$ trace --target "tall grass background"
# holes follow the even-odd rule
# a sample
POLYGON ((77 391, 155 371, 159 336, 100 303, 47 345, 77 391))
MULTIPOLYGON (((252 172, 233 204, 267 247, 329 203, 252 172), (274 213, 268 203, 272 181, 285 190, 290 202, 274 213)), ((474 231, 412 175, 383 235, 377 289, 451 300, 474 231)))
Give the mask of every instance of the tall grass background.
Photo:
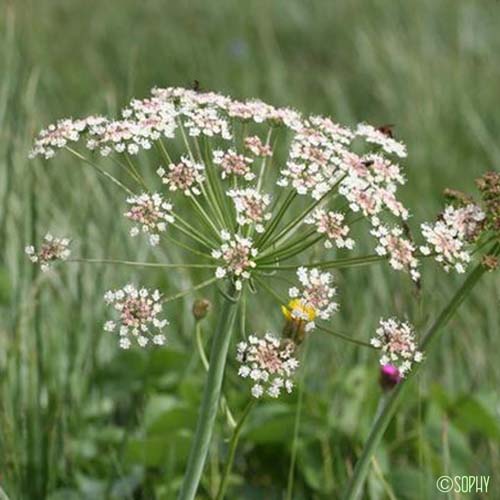
MULTIPOLYGON (((394 123, 396 135, 408 144, 407 177, 403 198, 413 211, 413 228, 439 211, 443 187, 471 190, 475 176, 500 165, 499 65, 500 41, 500 8, 496 2, 463 0, 388 2, 380 0, 312 1, 287 0, 243 2, 190 0, 182 2, 116 0, 75 2, 59 0, 0 0, 0 487, 10 499, 174 498, 181 481, 204 373, 193 352, 192 296, 170 310, 169 348, 163 350, 120 353, 113 339, 102 333, 104 290, 135 279, 172 293, 200 280, 195 272, 146 270, 137 273, 124 268, 69 263, 48 276, 39 274, 22 254, 25 245, 42 237, 47 230, 74 238, 73 251, 83 256, 180 260, 175 247, 153 252, 129 236, 120 218, 124 203, 119 193, 65 153, 47 163, 26 159, 34 133, 60 117, 100 113, 115 114, 131 97, 143 97, 152 86, 189 85, 196 79, 202 87, 242 98, 255 97, 308 112, 327 114, 342 123, 394 123)), ((484 280, 448 327, 396 416, 372 465, 365 498, 435 498, 434 480, 443 473, 491 475, 491 492, 500 489, 500 364, 500 281, 493 275, 484 280)), ((297 394, 281 402, 263 403, 254 411, 242 436, 228 498, 283 498, 288 487, 289 498, 338 498, 361 448, 379 399, 376 356, 317 332, 311 336, 297 394)), ((406 315, 422 332, 461 281, 429 264, 423 270, 423 293, 419 297, 410 282, 384 266, 346 271, 338 275, 341 310, 334 320, 335 326, 367 340, 381 315, 406 315)), ((210 498, 221 478, 217 463, 227 452, 226 429, 219 427, 199 497, 210 498)), ((280 311, 265 300, 248 319, 251 330, 280 329, 280 311)), ((225 385, 228 398, 238 413, 245 404, 232 370, 225 385)), ((203 325, 207 338, 217 311, 216 305, 203 325)))

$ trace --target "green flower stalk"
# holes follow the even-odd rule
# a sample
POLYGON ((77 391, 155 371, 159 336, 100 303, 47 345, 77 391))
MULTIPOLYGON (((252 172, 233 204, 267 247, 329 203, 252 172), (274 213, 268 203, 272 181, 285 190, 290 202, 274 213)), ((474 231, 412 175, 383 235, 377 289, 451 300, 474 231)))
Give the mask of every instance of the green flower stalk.
MULTIPOLYGON (((369 434, 368 439, 357 462, 343 498, 345 500, 356 500, 360 498, 366 477, 368 473, 371 460, 397 408, 398 403, 418 368, 414 368, 410 376, 397 385, 386 398, 381 410, 377 414, 369 434)), ((488 269, 482 264, 478 264, 475 269, 471 272, 461 287, 454 295, 427 332, 422 343, 422 348, 428 352, 431 345, 437 338, 443 329, 488 269)), ((497 244, 492 250, 490 255, 498 256, 500 252, 499 246, 497 244)))
POLYGON ((223 303, 211 348, 210 363, 198 417, 197 425, 188 461, 188 466, 179 499, 190 499, 195 497, 198 485, 200 481, 212 436, 213 429, 218 410, 227 354, 235 320, 238 301, 238 297, 233 289, 229 291, 228 296, 223 298, 223 303))
MULTIPOLYGON (((464 264, 470 261, 472 255, 481 253, 487 245, 491 245, 490 249, 482 254, 478 263, 429 329, 422 342, 422 347, 428 354, 432 344, 436 341, 442 330, 486 272, 497 270, 500 251, 500 173, 489 172, 476 181, 481 194, 481 200, 476 204, 471 197, 455 190, 446 190, 445 194, 450 203, 434 225, 424 224, 423 230, 427 235, 428 242, 432 244, 436 253, 436 260, 441 263, 448 272, 452 266, 459 272, 464 272, 464 264), (465 243, 475 243, 474 249, 469 253, 465 251, 465 243)), ((418 369, 414 368, 409 378, 401 383, 392 381, 392 391, 387 397, 381 411, 377 413, 367 441, 357 462, 343 498, 347 500, 356 500, 360 498, 371 460, 396 410, 398 404, 411 379, 418 369)), ((384 366, 387 360, 382 360, 384 366)))

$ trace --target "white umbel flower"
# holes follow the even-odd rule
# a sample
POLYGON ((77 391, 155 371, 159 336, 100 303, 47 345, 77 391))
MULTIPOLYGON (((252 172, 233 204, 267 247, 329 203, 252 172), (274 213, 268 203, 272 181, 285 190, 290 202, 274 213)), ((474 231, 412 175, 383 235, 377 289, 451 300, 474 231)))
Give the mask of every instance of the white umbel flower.
POLYGON ((255 258, 257 254, 257 250, 252 245, 252 240, 237 234, 232 236, 224 230, 221 235, 223 242, 220 248, 212 251, 212 256, 217 259, 222 261, 221 265, 217 268, 215 274, 217 278, 221 279, 227 277, 232 279, 237 290, 241 290, 242 286, 242 281, 250 278, 251 270, 256 267, 255 258))
POLYGON ((224 179, 229 176, 241 177, 248 181, 254 180, 255 175, 250 168, 253 162, 253 159, 237 153, 234 150, 230 149, 226 151, 218 150, 213 151, 213 163, 222 169, 221 177, 224 179))
POLYGON ((248 341, 240 342, 237 347, 237 354, 236 358, 240 365, 238 372, 240 377, 250 379, 252 383, 251 393, 253 397, 259 398, 266 394, 273 398, 278 398, 283 390, 290 393, 293 387, 293 376, 300 363, 294 356, 296 346, 292 341, 288 340, 281 341, 270 333, 266 333, 262 339, 254 335, 249 336, 248 341))
POLYGON ((414 362, 421 362, 423 358, 423 354, 418 349, 413 328, 409 323, 400 321, 395 318, 390 318, 386 320, 381 319, 375 335, 370 342, 373 347, 381 350, 382 354, 380 360, 380 365, 385 365, 389 364, 398 368, 403 377, 409 372, 414 362))
POLYGON ((163 328, 168 324, 168 320, 158 318, 162 311, 161 295, 159 291, 136 287, 132 284, 128 284, 123 288, 106 292, 104 299, 107 305, 111 305, 118 314, 118 320, 107 321, 104 326, 104 330, 108 332, 116 332, 119 336, 119 346, 125 349, 130 348, 133 339, 141 347, 145 347, 149 344, 161 345, 165 344, 166 339, 162 332, 163 328))
POLYGON ((423 235, 428 244, 420 247, 421 252, 425 255, 435 254, 435 260, 443 265, 446 272, 454 269, 459 273, 464 273, 468 264, 471 259, 471 255, 468 250, 468 244, 474 239, 476 231, 480 228, 480 224, 485 218, 485 213, 476 205, 470 204, 464 207, 456 208, 451 205, 447 206, 445 210, 440 217, 435 223, 425 223, 421 225, 423 235))
POLYGON ((247 136, 244 142, 245 148, 249 151, 255 156, 260 157, 268 157, 272 156, 273 152, 271 146, 266 144, 263 144, 261 140, 258 136, 247 136))
POLYGON ((82 132, 87 126, 87 121, 83 119, 77 120, 67 119, 63 119, 54 124, 50 125, 47 129, 41 131, 38 136, 29 155, 30 158, 41 156, 46 159, 52 158, 55 154, 56 150, 62 149, 70 143, 78 141, 82 132))
POLYGON ((347 237, 349 233, 349 226, 344 223, 345 217, 341 212, 328 211, 321 209, 316 209, 310 216, 305 219, 305 223, 308 224, 315 225, 318 233, 325 236, 324 247, 330 249, 335 245, 338 248, 343 248, 352 249, 354 246, 354 240, 347 237))
POLYGON ((393 154, 401 158, 405 158, 407 154, 406 146, 402 143, 389 136, 371 125, 360 123, 356 130, 356 135, 364 138, 367 142, 375 144, 381 147, 386 153, 393 154))
POLYGON ((159 235, 166 230, 167 225, 174 222, 174 217, 172 214, 172 205, 163 198, 160 194, 156 193, 151 194, 145 193, 136 196, 132 196, 127 199, 127 203, 131 206, 124 215, 135 223, 130 232, 131 236, 136 236, 141 231, 149 236, 149 241, 152 246, 158 245, 160 237, 159 235))
POLYGON ((308 322, 305 327, 306 331, 312 330, 315 326, 314 318, 317 317, 324 320, 329 319, 338 309, 338 303, 333 300, 337 290, 332 285, 333 277, 331 273, 327 272, 322 272, 317 268, 309 269, 301 266, 297 271, 297 276, 301 284, 301 288, 293 287, 289 289, 289 296, 293 299, 290 313, 293 318, 308 322))
POLYGON ((44 237, 39 250, 37 251, 33 245, 25 246, 25 252, 33 263, 39 264, 42 272, 47 272, 50 268, 52 263, 58 260, 67 260, 70 254, 69 246, 70 240, 66 238, 59 238, 55 237, 48 232, 44 237))
POLYGON ((419 262, 415 255, 416 247, 409 239, 405 238, 403 229, 399 227, 390 228, 382 224, 378 224, 371 230, 371 234, 376 237, 378 241, 378 245, 375 250, 378 255, 387 255, 389 258, 389 262, 392 268, 399 271, 402 270, 408 272, 414 281, 418 281, 420 274, 418 270, 419 262))
POLYGON ((180 191, 187 196, 197 195, 201 194, 200 186, 205 179, 204 172, 205 168, 203 164, 195 162, 188 158, 183 156, 177 164, 172 163, 168 165, 167 170, 162 167, 157 169, 157 173, 161 178, 163 183, 166 184, 171 192, 180 191))
POLYGON ((270 195, 261 193, 256 188, 245 188, 247 189, 231 190, 227 192, 228 196, 232 198, 234 203, 237 214, 237 220, 238 224, 243 225, 254 224, 257 232, 261 234, 264 230, 264 226, 263 223, 271 218, 272 214, 265 212, 271 201, 270 195))

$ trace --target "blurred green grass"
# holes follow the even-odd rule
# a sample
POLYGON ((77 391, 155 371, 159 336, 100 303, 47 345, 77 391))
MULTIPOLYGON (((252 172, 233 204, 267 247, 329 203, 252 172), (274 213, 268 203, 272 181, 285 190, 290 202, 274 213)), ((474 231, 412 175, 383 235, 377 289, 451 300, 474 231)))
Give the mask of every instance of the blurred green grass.
MULTIPOLYGON (((202 379, 200 370, 189 368, 192 332, 191 301, 185 299, 172 319, 171 348, 163 353, 118 353, 114 342, 101 334, 103 291, 131 278, 123 269, 67 267, 40 285, 21 249, 49 229, 75 238, 76 251, 86 255, 144 258, 148 248, 131 241, 115 215, 121 213, 121 198, 65 154, 45 165, 26 160, 33 136, 41 128, 61 117, 103 112, 113 114, 132 97, 143 97, 152 86, 189 85, 196 78, 204 88, 333 116, 339 122, 351 124, 361 121, 395 124, 396 134, 408 144, 407 183, 403 196, 414 214, 414 225, 431 218, 440 207, 443 187, 470 189, 476 176, 500 164, 498 97, 500 37, 500 14, 497 2, 465 0, 390 2, 380 0, 212 2, 197 0, 175 2, 118 0, 74 2, 59 0, 0 0, 0 422, 0 486, 14 498, 85 498, 132 498, 168 498, 178 485, 202 379), (144 410, 151 420, 141 423, 144 410)), ((499 281, 492 276, 485 281, 450 324, 417 385, 389 431, 369 480, 369 498, 384 498, 392 488, 398 498, 432 498, 434 481, 443 471, 491 474, 493 484, 500 485, 498 443, 500 365, 494 361, 500 348, 499 281)), ((295 488, 296 498, 331 498, 337 495, 360 449, 376 405, 376 360, 371 353, 360 352, 319 334, 310 339, 295 488)), ((410 285, 384 267, 346 272, 338 277, 342 308, 335 325, 366 339, 381 315, 408 315, 422 330, 460 281, 429 266, 423 275, 424 299, 418 302, 410 285)), ((249 426, 236 469, 232 498, 280 498, 288 471, 295 400, 264 406, 249 426)), ((162 275, 146 270, 140 280, 169 291, 187 287, 195 276, 181 271, 162 275)), ((250 325, 258 331, 280 323, 279 311, 268 307, 250 325)), ((216 467, 209 466, 204 485, 205 494, 217 479, 216 467)), ((228 390, 237 408, 240 399, 235 382, 229 379, 228 390)), ((214 453, 225 454, 221 428, 214 453)))

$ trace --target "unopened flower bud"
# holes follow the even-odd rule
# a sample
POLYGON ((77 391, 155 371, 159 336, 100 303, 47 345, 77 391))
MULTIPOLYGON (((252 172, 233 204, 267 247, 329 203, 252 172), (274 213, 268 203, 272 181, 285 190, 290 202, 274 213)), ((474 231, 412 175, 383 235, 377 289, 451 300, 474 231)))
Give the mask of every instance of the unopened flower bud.
POLYGON ((385 364, 380 367, 380 375, 379 382, 383 390, 389 391, 396 386, 400 382, 402 378, 401 374, 399 370, 396 366, 389 364, 385 364))
POLYGON ((468 195, 460 191, 449 188, 444 189, 444 196, 451 202, 456 202, 457 205, 461 206, 465 206, 473 203, 473 199, 468 195))
POLYGON ((211 302, 206 299, 197 299, 194 303, 192 308, 192 312, 194 317, 197 322, 205 318, 211 308, 211 302))
POLYGON ((493 255, 484 255, 482 259, 482 263, 485 268, 489 271, 493 271, 499 268, 500 263, 498 258, 493 255))

